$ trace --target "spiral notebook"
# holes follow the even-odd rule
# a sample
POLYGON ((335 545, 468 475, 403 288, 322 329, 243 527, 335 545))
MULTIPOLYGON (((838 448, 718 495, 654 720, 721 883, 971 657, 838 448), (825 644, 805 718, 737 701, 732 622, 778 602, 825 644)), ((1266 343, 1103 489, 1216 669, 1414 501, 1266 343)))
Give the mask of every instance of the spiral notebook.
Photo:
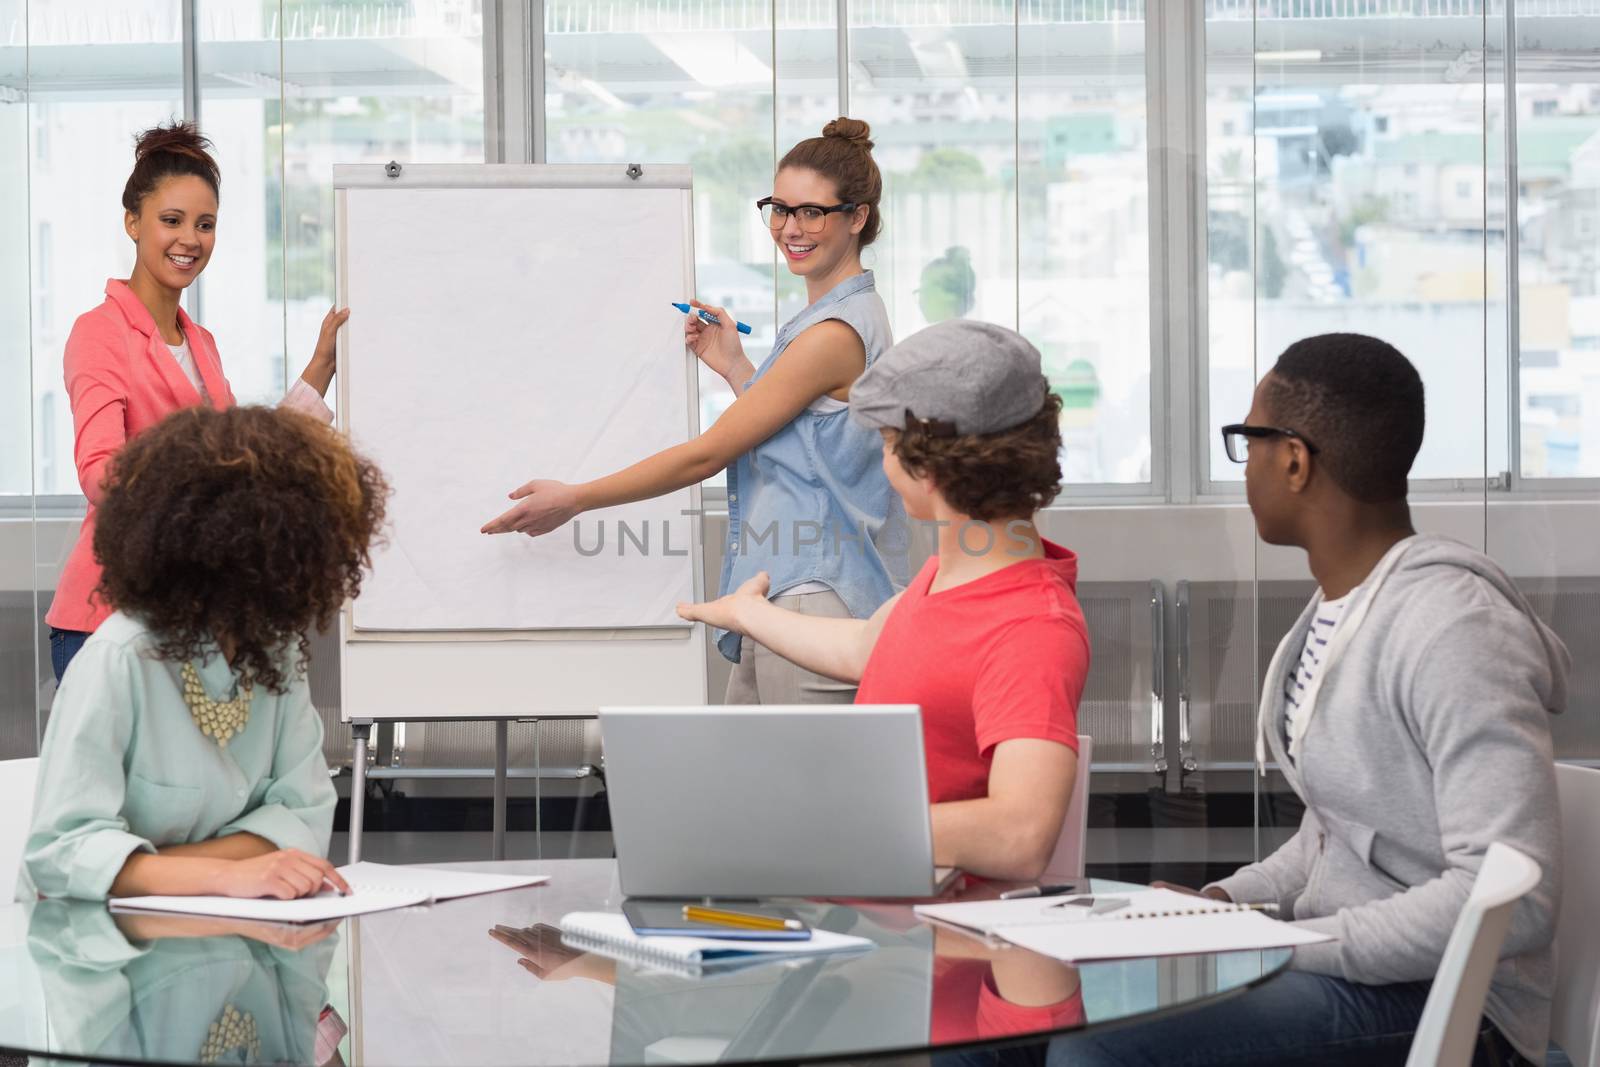
POLYGON ((318 922, 540 884, 549 880, 548 876, 493 874, 362 862, 338 868, 354 892, 342 896, 330 890, 296 900, 210 896, 145 896, 116 898, 108 902, 114 911, 152 911, 289 923, 318 922))
POLYGON ((1112 915, 1071 922, 1003 928, 1000 936, 1013 945, 1067 962, 1205 954, 1293 947, 1331 941, 1329 936, 1270 918, 1261 912, 1236 910, 1218 912, 1195 911, 1187 914, 1119 919, 1112 915))
MULTIPOLYGON (((1091 917, 1088 911, 1063 905, 1073 894, 1016 899, 918 905, 913 909, 917 915, 991 936, 1003 936, 1004 929, 1010 927, 1083 921, 1091 917)), ((1241 909, 1236 905, 1161 889, 1150 889, 1104 894, 1128 901, 1127 908, 1093 917, 1097 921, 1124 918, 1157 917, 1178 914, 1207 914, 1241 909)))
POLYGON ((1247 906, 1159 889, 1107 894, 1128 900, 1128 907, 1099 915, 1061 904, 1068 897, 1046 897, 915 906, 917 915, 1005 940, 1014 945, 1068 962, 1253 950, 1304 945, 1333 940, 1328 936, 1281 922, 1247 906))
POLYGON ((747 963, 763 959, 775 959, 866 951, 875 946, 870 939, 813 928, 810 939, 761 941, 662 935, 642 936, 635 933, 626 917, 620 913, 576 912, 564 916, 560 922, 563 942, 571 946, 629 962, 659 965, 678 970, 705 966, 747 963))

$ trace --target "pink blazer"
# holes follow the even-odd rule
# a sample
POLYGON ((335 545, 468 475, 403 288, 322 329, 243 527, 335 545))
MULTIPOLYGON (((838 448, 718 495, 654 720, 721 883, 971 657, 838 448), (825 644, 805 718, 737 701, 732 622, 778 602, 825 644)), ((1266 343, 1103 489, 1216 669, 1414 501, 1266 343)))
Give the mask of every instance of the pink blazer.
MULTIPOLYGON (((126 441, 180 408, 201 403, 201 398, 163 340, 149 311, 123 280, 108 280, 105 302, 77 319, 64 349, 64 376, 75 428, 74 455, 79 481, 88 502, 88 511, 61 575, 46 621, 50 626, 65 630, 94 631, 112 610, 92 594, 100 579, 100 567, 92 552, 95 521, 108 461, 126 441)), ((187 340, 213 407, 221 411, 236 402, 223 372, 214 337, 179 308, 178 323, 187 340)), ((312 388, 305 387, 314 405, 331 416, 312 388)), ((307 401, 291 392, 291 407, 308 408, 307 401)))

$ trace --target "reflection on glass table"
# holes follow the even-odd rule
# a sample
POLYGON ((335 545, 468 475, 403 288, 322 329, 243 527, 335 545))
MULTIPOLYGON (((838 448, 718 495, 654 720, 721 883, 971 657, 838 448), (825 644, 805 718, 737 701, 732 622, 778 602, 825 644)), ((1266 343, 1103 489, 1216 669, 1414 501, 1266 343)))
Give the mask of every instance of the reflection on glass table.
POLYGON ((13 935, 0 950, 0 1046, 32 1053, 51 1052, 75 1058, 131 1063, 151 1061, 320 1064, 330 1062, 331 1046, 318 1056, 318 1035, 328 1001, 327 973, 338 949, 337 923, 297 927, 183 916, 112 914, 98 902, 49 900, 6 910, 13 935))
MULTIPOLYGON (((1126 961, 1075 967, 918 920, 910 902, 809 902, 792 905, 797 915, 818 928, 870 938, 877 948, 864 954, 770 963, 693 976, 584 953, 562 943, 557 924, 571 910, 618 910, 622 897, 611 860, 505 863, 503 869, 551 874, 543 889, 464 900, 429 912, 394 913, 364 918, 351 940, 352 1060, 361 1063, 540 1064, 625 1064, 848 1059, 855 1062, 917 1050, 995 1046, 1198 1003, 1267 979, 1287 965, 1288 951, 1126 961)), ((959 896, 992 896, 1006 886, 972 883, 959 896)), ((1115 891, 1118 883, 1095 882, 1096 891, 1115 891)))
MULTIPOLYGON (((0 1048, 76 1060, 330 1064, 624 1064, 847 1059, 858 1062, 923 1050, 944 1051, 1041 1042, 1056 1032, 1157 1015, 1213 999, 1271 978, 1288 964, 1288 950, 1071 965, 917 919, 909 902, 795 902, 795 912, 815 927, 870 938, 877 947, 860 954, 769 962, 695 976, 610 959, 563 945, 557 924, 571 910, 617 910, 622 900, 613 860, 459 864, 465 868, 551 875, 545 886, 348 919, 336 934, 331 926, 295 928, 174 916, 109 915, 102 905, 49 901, 0 910, 0 980, 0 1048)), ((989 898, 1007 886, 972 882, 956 898, 989 898)), ((1094 892, 1125 892, 1125 884, 1095 881, 1094 892)))

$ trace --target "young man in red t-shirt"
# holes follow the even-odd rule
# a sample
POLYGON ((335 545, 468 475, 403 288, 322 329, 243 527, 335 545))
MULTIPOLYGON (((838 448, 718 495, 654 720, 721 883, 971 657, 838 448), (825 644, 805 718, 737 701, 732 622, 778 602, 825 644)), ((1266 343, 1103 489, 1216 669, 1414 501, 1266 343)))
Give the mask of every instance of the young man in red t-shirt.
POLYGON ((768 577, 762 573, 719 601, 679 607, 682 617, 739 632, 803 667, 859 686, 857 704, 920 704, 929 780, 935 862, 991 878, 1029 880, 1044 872, 1059 835, 1077 768, 1076 709, 1091 659, 1086 628, 1075 594, 1076 556, 1041 537, 1032 518, 1059 490, 1059 399, 1049 392, 1038 351, 1016 332, 989 324, 955 319, 921 331, 882 354, 851 388, 850 417, 882 432, 884 469, 911 517, 937 524, 938 550, 909 585, 865 621, 801 616, 770 604, 768 577))

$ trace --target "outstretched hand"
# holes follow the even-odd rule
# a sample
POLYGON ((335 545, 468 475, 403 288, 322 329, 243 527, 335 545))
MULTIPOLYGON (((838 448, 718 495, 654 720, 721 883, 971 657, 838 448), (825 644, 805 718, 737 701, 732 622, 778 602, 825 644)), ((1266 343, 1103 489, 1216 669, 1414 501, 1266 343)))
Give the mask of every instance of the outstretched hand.
POLYGON ((491 938, 517 952, 519 966, 542 981, 558 981, 578 977, 614 984, 614 963, 609 959, 566 946, 557 927, 542 922, 526 928, 497 925, 489 931, 491 938))
POLYGON ((770 576, 765 572, 761 572, 745 582, 733 592, 717 599, 702 603, 679 603, 676 610, 679 617, 692 622, 703 622, 712 627, 741 633, 745 632, 741 622, 741 614, 753 603, 766 601, 770 587, 770 576))
POLYGON ((533 480, 508 494, 512 499, 520 502, 480 528, 480 532, 485 534, 522 533, 532 536, 539 536, 559 528, 582 512, 575 489, 566 483, 550 480, 533 480))

